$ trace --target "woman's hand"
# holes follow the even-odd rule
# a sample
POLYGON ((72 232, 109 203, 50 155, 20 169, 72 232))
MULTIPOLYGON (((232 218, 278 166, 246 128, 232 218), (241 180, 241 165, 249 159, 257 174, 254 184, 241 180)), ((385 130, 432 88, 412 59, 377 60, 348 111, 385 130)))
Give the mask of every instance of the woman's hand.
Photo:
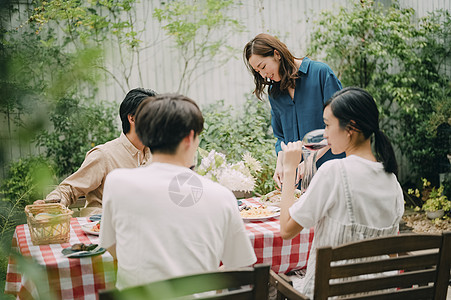
POLYGON ((37 200, 32 203, 36 205, 46 204, 45 200, 37 200))
POLYGON ((279 189, 281 188, 283 181, 283 151, 279 151, 274 175, 273 174, 273 178, 277 185, 279 189))
POLYGON ((298 185, 300 180, 301 180, 304 174, 304 171, 305 165, 303 160, 298 166, 297 168, 296 181, 296 185, 298 185))
POLYGON ((282 141, 281 145, 283 152, 283 163, 284 169, 296 170, 300 164, 300 163, 302 156, 302 144, 301 140, 296 142, 290 142, 286 145, 282 141))
POLYGON ((285 182, 282 191, 281 200, 280 231, 281 237, 284 239, 291 239, 297 235, 303 228, 302 226, 292 219, 289 213, 289 209, 294 203, 294 196, 296 171, 300 163, 302 155, 302 142, 298 141, 293 143, 291 142, 286 145, 282 142, 281 145, 283 152, 283 161, 285 182))

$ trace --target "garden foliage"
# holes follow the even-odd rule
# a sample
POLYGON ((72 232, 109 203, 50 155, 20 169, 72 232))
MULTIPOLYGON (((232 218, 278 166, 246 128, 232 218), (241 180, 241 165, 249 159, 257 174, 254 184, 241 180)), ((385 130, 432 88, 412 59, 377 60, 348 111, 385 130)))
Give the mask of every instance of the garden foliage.
POLYGON ((367 89, 373 95, 379 106, 381 114, 381 127, 391 139, 394 144, 409 161, 410 180, 421 177, 431 178, 434 182, 438 182, 438 173, 449 171, 446 155, 451 147, 449 138, 451 122, 451 98, 450 71, 451 29, 449 12, 442 10, 431 13, 427 17, 417 20, 413 9, 401 9, 396 1, 391 7, 385 7, 372 1, 356 1, 352 9, 343 8, 333 11, 323 12, 315 23, 315 29, 312 34, 309 52, 315 54, 333 67, 344 86, 357 86, 367 89))
POLYGON ((265 194, 275 189, 273 177, 276 162, 275 149, 274 151, 275 138, 273 137, 270 122, 270 108, 268 103, 259 101, 253 96, 249 96, 243 107, 235 107, 225 105, 223 100, 202 109, 205 120, 204 130, 201 135, 200 147, 208 151, 215 150, 226 155, 227 161, 234 162, 241 161, 244 154, 249 151, 261 164, 262 170, 257 174, 255 191, 261 194, 265 194))
POLYGON ((13 233, 17 225, 26 223, 26 217, 24 213, 25 206, 32 203, 35 199, 42 199, 45 190, 54 178, 54 172, 50 162, 42 157, 33 157, 25 158, 11 164, 6 178, 2 183, 0 190, 0 282, 1 285, 0 292, 3 292, 4 284, 6 277, 6 271, 13 233))
POLYGON ((116 122, 119 110, 116 103, 109 102, 93 103, 92 99, 80 99, 76 97, 58 99, 50 111, 50 120, 53 126, 51 130, 44 130, 36 137, 37 145, 44 148, 46 157, 55 163, 57 175, 62 178, 74 172, 79 168, 83 161, 87 152, 96 145, 102 144, 119 136, 118 123, 116 122))
MULTIPOLYGON (((95 143, 101 143, 111 138, 113 130, 116 137, 119 132, 111 108, 112 104, 106 106, 96 98, 96 82, 99 74, 94 67, 103 54, 91 38, 85 38, 82 32, 74 30, 78 21, 72 13, 79 10, 75 4, 80 1, 51 1, 32 4, 39 6, 30 12, 30 19, 13 28, 2 17, 1 22, 1 60, 2 64, 0 85, 2 90, 0 101, 0 112, 19 128, 20 140, 24 143, 33 143, 39 135, 38 143, 42 146, 41 150, 51 161, 41 157, 33 157, 9 163, 9 170, 1 183, 0 206, 1 250, 0 294, 2 293, 6 262, 14 229, 17 225, 25 222, 24 207, 37 199, 42 199, 49 186, 62 180, 53 175, 55 170, 61 177, 71 172, 80 165, 87 150, 95 143), (54 13, 58 6, 73 5, 59 14, 54 13), (66 23, 56 21, 65 16, 70 16, 66 23), (41 27, 46 22, 53 22, 51 26, 41 27), (16 119, 9 116, 21 116, 16 119), (47 5, 44 10, 39 7, 47 5)), ((9 145, 1 144, 0 153, 9 145)), ((85 30, 92 32, 90 25, 85 30)), ((3 130, 1 134, 9 134, 3 130)))

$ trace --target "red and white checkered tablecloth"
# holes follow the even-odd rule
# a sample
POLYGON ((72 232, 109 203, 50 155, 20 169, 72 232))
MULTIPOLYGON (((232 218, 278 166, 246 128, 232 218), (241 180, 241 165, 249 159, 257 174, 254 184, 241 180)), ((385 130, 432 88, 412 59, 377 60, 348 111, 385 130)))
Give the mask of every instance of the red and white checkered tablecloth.
MULTIPOLYGON (((271 264, 271 269, 277 273, 286 273, 293 270, 306 268, 314 234, 313 228, 309 229, 304 229, 296 237, 291 240, 283 240, 280 234, 280 220, 275 218, 271 218, 263 221, 253 221, 244 223, 247 230, 257 258, 257 263, 266 263, 271 264)), ((253 206, 261 204, 255 199, 251 198, 241 200, 247 205, 253 206)))
MULTIPOLYGON (((85 218, 72 218, 71 223, 71 234, 70 243, 33 246, 27 224, 17 226, 11 247, 25 257, 32 257, 35 262, 45 267, 47 276, 40 284, 45 283, 46 287, 40 287, 54 292, 57 299, 98 299, 97 290, 114 288, 115 278, 115 268, 112 256, 107 252, 102 255, 77 259, 67 259, 60 251, 74 243, 83 243, 87 244, 99 242, 99 237, 85 234, 80 227, 88 222, 85 218)), ((245 226, 257 257, 257 263, 268 263, 276 273, 285 273, 292 270, 305 268, 306 266, 313 239, 313 229, 305 229, 292 240, 283 240, 280 235, 280 221, 274 217, 263 221, 246 222, 245 226)), ((37 289, 33 282, 20 273, 14 259, 10 257, 7 273, 5 293, 17 295, 18 299, 30 299, 37 298, 37 289)), ((260 205, 257 200, 252 198, 241 200, 247 205, 260 205)))
POLYGON ((99 242, 99 237, 93 235, 85 234, 80 226, 88 222, 86 218, 71 218, 70 239, 69 243, 34 246, 31 241, 29 230, 26 224, 17 226, 14 235, 12 243, 12 248, 17 251, 26 258, 32 257, 34 261, 40 265, 45 267, 43 274, 47 274, 47 278, 42 278, 38 287, 35 284, 20 273, 14 259, 10 257, 8 266, 5 289, 5 293, 17 295, 17 299, 32 299, 37 298, 38 288, 42 291, 49 290, 54 293, 55 299, 98 299, 97 290, 114 288, 115 278, 115 264, 111 255, 107 252, 101 255, 82 258, 67 258, 61 253, 62 249, 69 247, 71 244, 80 243, 90 244, 99 242))

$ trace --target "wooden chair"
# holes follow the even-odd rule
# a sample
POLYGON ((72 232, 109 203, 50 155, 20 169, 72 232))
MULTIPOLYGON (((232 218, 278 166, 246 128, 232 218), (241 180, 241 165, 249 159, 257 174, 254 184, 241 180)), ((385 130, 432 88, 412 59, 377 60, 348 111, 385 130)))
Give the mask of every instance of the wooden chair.
MULTIPOLYGON (((317 249, 317 257, 314 294, 314 300, 322 300, 334 296, 346 297, 346 299, 400 299, 404 300, 413 299, 427 299, 446 300, 448 284, 450 277, 451 245, 451 233, 447 232, 440 235, 430 235, 408 234, 364 240, 335 247, 323 247, 317 249), (357 258, 374 257, 373 261, 347 262, 335 265, 334 262, 357 258), (376 273, 378 277, 367 279, 355 277, 350 277, 376 273), (388 271, 396 271, 391 274, 380 274, 388 271), (338 279, 339 282, 330 282, 331 279, 338 279)), ((285 276, 271 272, 270 284, 276 287, 278 300, 302 300, 309 299, 291 286, 285 276)))
POLYGON ((311 299, 302 294, 297 290, 293 287, 291 279, 283 273, 279 274, 275 273, 274 271, 270 270, 270 286, 274 287, 277 291, 277 300, 308 300, 311 299))
POLYGON ((408 234, 364 240, 335 247, 325 247, 317 249, 317 257, 314 295, 314 299, 326 299, 331 296, 339 296, 355 294, 351 299, 416 299, 436 299, 445 300, 450 274, 451 250, 451 232, 447 232, 440 235, 430 235, 408 234), (350 259, 370 257, 382 255, 385 257, 379 257, 373 261, 363 261, 355 263, 331 264, 335 262, 350 259), (393 274, 378 274, 376 278, 365 279, 356 277, 350 277, 368 274, 380 273, 388 271, 398 271, 393 274), (334 283, 329 283, 330 279, 343 279, 347 280, 334 283), (408 255, 400 256, 395 254, 408 252, 408 255))
POLYGON ((218 299, 255 300, 268 299, 268 288, 270 265, 256 265, 252 268, 245 268, 237 270, 229 270, 204 273, 173 278, 131 288, 125 289, 121 291, 113 290, 99 292, 99 300, 138 300, 143 299, 150 300, 157 299, 155 300, 182 298, 187 300, 186 296, 212 291, 214 295, 201 296, 195 299, 218 299), (220 290, 229 290, 227 291, 215 292, 220 290))

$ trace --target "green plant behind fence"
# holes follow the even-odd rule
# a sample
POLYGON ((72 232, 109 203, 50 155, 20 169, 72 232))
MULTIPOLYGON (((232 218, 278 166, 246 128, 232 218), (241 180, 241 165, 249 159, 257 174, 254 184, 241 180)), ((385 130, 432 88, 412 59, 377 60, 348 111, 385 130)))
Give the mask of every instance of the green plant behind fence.
POLYGON ((234 34, 243 30, 243 27, 237 19, 228 12, 240 3, 233 0, 224 0, 220 1, 212 0, 189 1, 183 0, 175 0, 162 2, 161 8, 155 8, 153 15, 160 23, 167 35, 173 40, 177 53, 174 57, 180 62, 181 72, 177 92, 186 94, 198 76, 200 72, 206 73, 227 63, 229 59, 240 52, 233 48, 228 41, 234 34))
POLYGON ((342 8, 333 12, 324 12, 319 16, 312 34, 309 52, 318 55, 325 54, 323 58, 336 71, 344 86, 360 86, 371 92, 378 103, 381 114, 381 127, 388 135, 394 144, 409 161, 410 180, 420 177, 431 178, 434 182, 438 182, 438 173, 450 171, 446 156, 451 147, 449 139, 451 120, 450 50, 451 52, 450 13, 442 10, 433 13, 417 22, 414 9, 401 9, 396 1, 391 7, 385 7, 372 1, 355 1, 353 8, 342 8))

